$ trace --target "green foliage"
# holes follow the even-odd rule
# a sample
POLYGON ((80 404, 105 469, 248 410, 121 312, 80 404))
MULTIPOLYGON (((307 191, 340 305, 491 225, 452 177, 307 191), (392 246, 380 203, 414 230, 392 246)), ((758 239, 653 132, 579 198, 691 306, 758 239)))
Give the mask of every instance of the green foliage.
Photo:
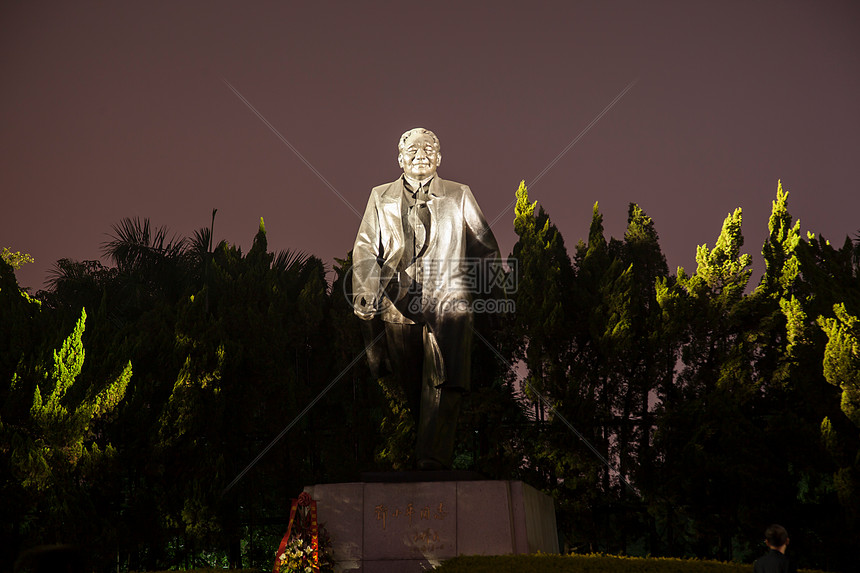
POLYGON ((828 382, 841 390, 841 409, 854 425, 860 428, 860 319, 848 313, 844 304, 836 304, 833 309, 835 318, 819 318, 819 324, 827 335, 828 339, 824 357, 824 373, 828 382))
POLYGON ((475 573, 492 572, 496 573, 517 572, 527 573, 532 572, 587 573, 749 573, 754 568, 749 564, 744 564, 702 560, 666 558, 636 558, 597 554, 574 554, 561 556, 539 554, 534 555, 480 556, 462 556, 448 560, 433 570, 439 573, 475 573))
POLYGON ((83 312, 71 335, 53 353, 53 358, 47 368, 39 363, 34 369, 13 375, 13 390, 21 390, 34 386, 32 405, 27 418, 9 416, 3 428, 2 439, 4 447, 12 450, 11 463, 12 471, 19 475, 23 488, 42 492, 68 488, 80 470, 92 470, 103 456, 113 456, 113 447, 108 444, 101 450, 91 431, 92 423, 112 412, 123 398, 131 376, 130 362, 119 376, 99 392, 79 401, 70 401, 67 396, 78 378, 84 359, 82 339, 87 314, 83 312))
POLYGON ((518 327, 524 342, 522 348, 528 360, 531 385, 538 389, 561 383, 565 375, 558 367, 564 363, 559 354, 564 352, 564 341, 567 335, 567 322, 563 305, 564 293, 572 278, 572 267, 560 234, 541 208, 538 214, 534 214, 536 203, 529 204, 526 186, 522 182, 517 192, 517 200, 515 226, 520 239, 514 247, 513 255, 519 262, 520 281, 516 297, 518 327))
POLYGON ((788 193, 784 192, 780 180, 777 190, 777 196, 773 203, 772 213, 769 222, 769 236, 762 249, 766 268, 762 286, 772 292, 785 291, 791 288, 793 282, 799 274, 799 264, 795 252, 801 239, 800 232, 800 220, 796 221, 795 225, 791 227, 791 216, 788 211, 787 206, 788 193))
POLYGON ((35 262, 32 256, 28 254, 19 252, 20 251, 13 252, 7 247, 3 247, 3 249, 0 253, 0 258, 11 266, 14 270, 18 270, 25 264, 35 262))
MULTIPOLYGON (((606 238, 598 204, 594 203, 588 234, 569 255, 559 231, 522 182, 516 192, 514 258, 519 281, 514 315, 475 317, 472 391, 464 398, 455 465, 501 479, 521 479, 553 496, 563 542, 579 550, 752 561, 759 551, 762 528, 775 520, 787 526, 801 564, 845 568, 860 521, 860 387, 860 248, 848 238, 839 249, 809 232, 803 237, 788 210, 788 195, 779 183, 764 245, 765 274, 752 290, 750 255, 743 253, 742 212, 728 213, 713 247, 696 248, 696 271, 669 273, 654 222, 638 204, 630 204, 623 238, 606 238)), ((129 570, 205 566, 270 566, 292 493, 311 483, 353 481, 363 471, 408 467, 412 449, 412 418, 397 387, 372 378, 363 359, 344 371, 365 349, 349 293, 351 259, 337 260, 331 286, 322 261, 297 251, 270 252, 262 218, 247 254, 227 241, 213 245, 211 226, 183 239, 138 218, 117 224, 104 248, 110 263, 58 260, 48 290, 31 297, 18 287, 6 250, 0 265, 0 518, 4 539, 0 559, 10 565, 20 547, 54 541, 86 543, 93 567, 129 570), (306 417, 295 417, 324 391, 328 392, 306 417)), ((604 556, 552 557, 455 559, 442 566, 526 570, 533 567, 681 570, 731 565, 673 560, 638 561, 604 556)))
POLYGON ((605 241, 598 204, 594 207, 588 243, 578 243, 573 263, 568 256, 561 236, 542 209, 535 215, 535 204, 529 204, 526 189, 522 185, 517 193, 519 208, 515 225, 520 237, 512 252, 519 262, 521 277, 517 298, 516 331, 521 351, 513 356, 529 365, 526 396, 532 402, 538 422, 524 476, 551 493, 556 500, 561 527, 571 545, 614 550, 625 548, 627 531, 641 526, 631 509, 642 503, 635 488, 627 485, 636 478, 644 484, 654 479, 650 450, 653 419, 649 398, 657 385, 665 383, 675 363, 675 348, 667 337, 666 321, 656 299, 658 279, 669 277, 652 220, 636 205, 631 203, 624 241, 605 241))
POLYGON ((70 333, 53 348, 55 326, 49 322, 40 305, 17 287, 9 266, 4 262, 0 271, 0 304, 12 337, 0 350, 3 368, 0 390, 0 461, 2 465, 0 495, 4 499, 3 518, 5 543, 0 557, 5 561, 14 557, 14 552, 24 541, 83 541, 80 529, 69 529, 68 523, 77 523, 99 528, 103 526, 103 496, 110 490, 104 480, 115 468, 117 451, 101 431, 115 414, 124 397, 132 376, 132 368, 129 362, 110 378, 97 384, 87 384, 81 375, 85 360, 84 337, 87 314, 82 309, 70 333))
POLYGON ((841 390, 840 411, 853 427, 841 420, 840 416, 825 417, 821 425, 821 432, 823 441, 839 467, 834 474, 834 485, 841 501, 856 524, 860 517, 860 430, 860 356, 860 319, 848 313, 844 304, 836 304, 833 309, 835 317, 831 318, 820 317, 818 322, 828 339, 824 356, 824 374, 828 382, 841 390))
POLYGON ((380 432, 382 436, 382 443, 376 454, 377 461, 389 466, 395 471, 401 471, 411 469, 414 463, 413 454, 416 436, 414 416, 410 413, 405 394, 402 388, 386 377, 377 381, 387 401, 387 407, 384 416, 380 422, 380 432))
POLYGON ((699 289, 706 288, 709 294, 724 295, 731 301, 735 301, 742 295, 751 274, 751 255, 739 253, 744 241, 741 230, 742 220, 742 211, 739 207, 724 220, 721 232, 713 250, 708 249, 706 245, 698 246, 696 254, 697 272, 685 282, 685 288, 691 293, 699 294, 699 289))
POLYGON ((538 201, 529 204, 528 191, 523 179, 515 193, 516 199, 515 210, 514 229, 518 236, 522 236, 527 235, 534 231, 534 211, 538 201))
MULTIPOLYGON (((191 568, 184 570, 187 573, 222 573, 226 570, 222 567, 213 568, 209 567, 200 567, 198 568, 191 568)), ((229 569, 230 573, 260 573, 260 569, 249 569, 229 569)), ((171 573, 176 570, 164 570, 162 571, 151 571, 147 573, 171 573)), ((129 573, 138 573, 135 571, 129 571, 129 573)))

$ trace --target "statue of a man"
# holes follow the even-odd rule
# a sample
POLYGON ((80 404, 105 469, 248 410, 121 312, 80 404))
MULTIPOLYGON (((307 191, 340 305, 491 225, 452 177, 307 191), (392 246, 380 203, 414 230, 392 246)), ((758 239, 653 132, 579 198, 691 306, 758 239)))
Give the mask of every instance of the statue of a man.
POLYGON ((404 173, 395 181, 373 188, 353 248, 353 301, 355 314, 363 320, 371 369, 376 375, 385 367, 403 387, 417 425, 416 467, 425 471, 450 468, 462 393, 469 389, 473 297, 477 292, 480 275, 488 263, 501 260, 497 242, 468 186, 441 179, 436 172, 441 162, 440 142, 433 132, 417 127, 404 133, 398 141, 398 163, 404 173), (385 345, 370 345, 374 330, 383 330, 385 345))

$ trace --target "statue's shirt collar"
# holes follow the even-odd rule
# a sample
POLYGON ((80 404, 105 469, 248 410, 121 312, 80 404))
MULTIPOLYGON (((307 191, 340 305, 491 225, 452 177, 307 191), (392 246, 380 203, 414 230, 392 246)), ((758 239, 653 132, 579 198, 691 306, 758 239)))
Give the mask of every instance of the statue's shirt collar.
POLYGON ((404 184, 408 191, 414 194, 419 188, 423 186, 427 189, 429 189, 429 185, 432 180, 435 176, 435 174, 423 180, 418 180, 408 176, 404 172, 403 176, 404 184))

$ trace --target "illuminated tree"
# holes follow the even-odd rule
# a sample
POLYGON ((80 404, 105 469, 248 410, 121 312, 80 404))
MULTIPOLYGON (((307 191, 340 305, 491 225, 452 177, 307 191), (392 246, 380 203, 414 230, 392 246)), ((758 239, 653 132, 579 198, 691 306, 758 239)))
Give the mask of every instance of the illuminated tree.
POLYGON ((0 258, 8 263, 14 270, 18 270, 25 264, 35 262, 32 256, 28 254, 19 252, 13 252, 8 248, 4 246, 2 253, 0 253, 0 258))
POLYGON ((0 486, 8 515, 10 551, 24 543, 50 543, 83 541, 80 531, 69 527, 69 523, 88 523, 99 528, 103 517, 99 502, 112 487, 107 483, 115 470, 116 450, 101 432, 104 422, 109 420, 124 397, 132 372, 129 362, 114 379, 87 386, 79 382, 85 356, 83 337, 87 315, 83 310, 70 335, 54 350, 50 350, 51 336, 44 337, 40 331, 49 327, 39 309, 39 304, 17 288, 10 265, 2 261, 0 296, 4 319, 15 335, 26 337, 25 345, 13 344, 3 347, 4 369, 2 383, 2 406, 0 410, 0 444, 4 478, 0 486), (10 375, 8 367, 13 361, 15 366, 10 375))
POLYGON ((838 388, 841 393, 841 410, 854 427, 850 428, 845 424, 826 416, 821 426, 822 435, 828 448, 839 466, 834 477, 835 486, 841 502, 850 513, 855 525, 860 517, 860 384, 860 319, 848 313, 843 303, 834 306, 835 318, 822 318, 818 321, 828 338, 824 359, 824 372, 828 382, 838 388))
POLYGON ((694 550, 696 554, 727 558, 726 549, 738 526, 734 517, 740 481, 746 478, 747 468, 756 454, 756 443, 745 443, 755 432, 739 407, 750 395, 743 388, 743 375, 732 367, 744 361, 744 290, 750 277, 751 256, 741 253, 744 238, 741 232, 742 214, 739 209, 726 217, 714 247, 698 246, 696 254, 696 273, 688 276, 682 267, 678 269, 676 287, 662 281, 658 286, 658 299, 664 311, 669 313, 682 342, 679 367, 674 388, 665 388, 662 393, 656 446, 661 452, 660 473, 655 506, 661 515, 669 549, 672 553, 694 550), (699 540, 686 538, 682 532, 692 521, 699 540))

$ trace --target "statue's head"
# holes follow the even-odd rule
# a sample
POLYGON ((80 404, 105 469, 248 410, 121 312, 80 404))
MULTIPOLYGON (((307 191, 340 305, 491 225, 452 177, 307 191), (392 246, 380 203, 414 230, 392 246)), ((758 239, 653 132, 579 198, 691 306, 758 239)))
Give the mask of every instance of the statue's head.
POLYGON ((398 164, 406 175, 414 179, 423 180, 428 178, 435 174, 438 167, 441 163, 441 147, 438 139, 432 131, 422 128, 414 128, 405 132, 400 138, 398 144, 398 164))

